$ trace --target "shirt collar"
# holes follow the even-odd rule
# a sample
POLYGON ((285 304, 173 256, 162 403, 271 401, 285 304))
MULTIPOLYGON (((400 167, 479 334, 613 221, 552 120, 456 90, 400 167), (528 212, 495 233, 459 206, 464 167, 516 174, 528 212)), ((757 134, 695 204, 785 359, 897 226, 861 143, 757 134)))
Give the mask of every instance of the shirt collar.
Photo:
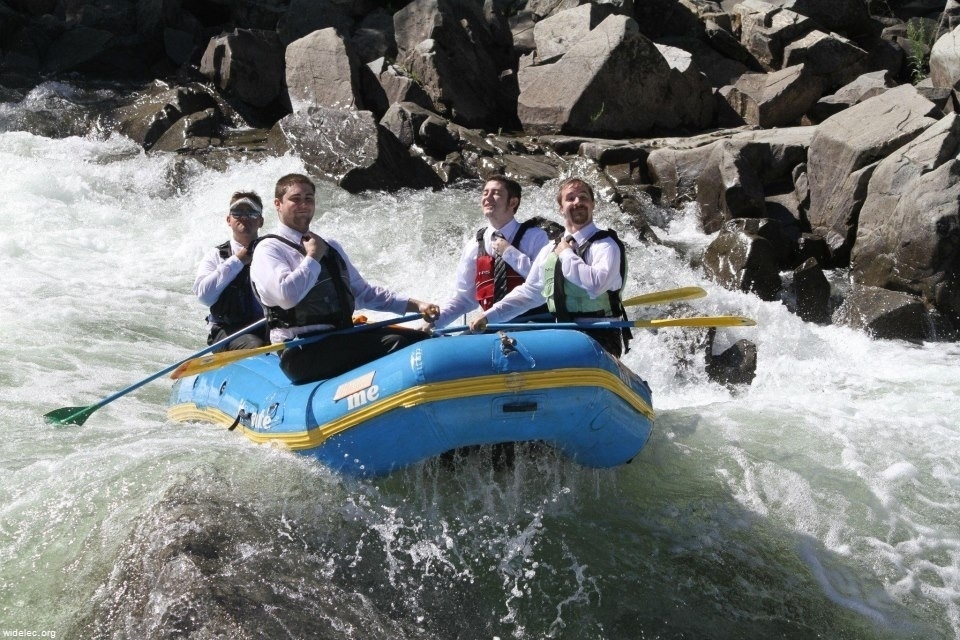
POLYGON ((277 234, 278 235, 297 244, 301 244, 303 239, 304 234, 278 221, 277 234))
MULTIPOLYGON (((509 222, 499 229, 506 239, 511 240, 515 237, 515 235, 519 228, 520 224, 514 217, 509 222)), ((493 225, 488 225, 487 236, 490 237, 494 231, 498 231, 491 226, 493 225)))
POLYGON ((598 230, 594 222, 590 222, 579 230, 572 234, 578 245, 581 245, 594 235, 598 230))

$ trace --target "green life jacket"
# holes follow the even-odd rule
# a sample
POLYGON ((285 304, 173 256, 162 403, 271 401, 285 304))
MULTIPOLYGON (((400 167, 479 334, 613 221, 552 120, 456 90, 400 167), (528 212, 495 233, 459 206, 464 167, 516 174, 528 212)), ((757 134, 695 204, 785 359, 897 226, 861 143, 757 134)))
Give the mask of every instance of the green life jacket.
MULTIPOLYGON (((546 299, 549 311, 554 314, 559 322, 568 322, 579 317, 602 317, 626 320, 626 313, 621 301, 620 289, 608 291, 606 296, 602 295, 592 299, 586 290, 569 282, 563 277, 561 263, 556 253, 551 252, 544 262, 544 284, 541 293, 546 299)), ((574 249, 578 256, 582 259, 593 242, 608 237, 614 240, 620 251, 620 272, 622 283, 626 282, 627 263, 625 246, 613 230, 600 230, 574 249)), ((623 328, 621 332, 625 353, 632 335, 630 328, 623 328)))

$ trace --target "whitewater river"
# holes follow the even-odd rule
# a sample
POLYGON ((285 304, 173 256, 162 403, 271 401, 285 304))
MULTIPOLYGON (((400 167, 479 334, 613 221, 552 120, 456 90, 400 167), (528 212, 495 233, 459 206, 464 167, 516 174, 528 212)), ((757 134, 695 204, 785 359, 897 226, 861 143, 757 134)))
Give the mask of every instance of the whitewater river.
MULTIPOLYGON (((117 638, 633 638, 960 638, 960 377, 957 345, 874 341, 849 329, 805 324, 782 304, 724 290, 706 280, 689 258, 709 243, 688 211, 651 212, 663 245, 642 245, 613 206, 599 206, 597 219, 622 231, 631 252, 628 296, 677 286, 702 285, 710 296, 684 305, 632 309, 635 318, 670 314, 746 314, 758 320, 756 328, 719 330, 717 350, 745 337, 758 345, 758 370, 752 386, 731 390, 710 381, 704 372, 702 333, 690 330, 639 331, 625 363, 649 381, 658 413, 651 442, 631 464, 611 471, 587 470, 543 452, 524 452, 508 470, 474 457, 448 466, 433 461, 378 480, 347 480, 288 452, 254 444, 217 426, 169 422, 165 412, 171 381, 164 377, 96 411, 82 428, 46 425, 41 414, 58 407, 91 404, 204 347, 204 310, 190 293, 194 270, 204 251, 226 238, 225 206, 232 190, 252 187, 269 201, 278 176, 303 169, 296 157, 241 163, 219 171, 173 156, 147 156, 128 139, 103 135, 56 140, 13 129, 17 113, 37 107, 28 102, 0 104, 0 406, 0 637, 117 638)), ((482 224, 477 188, 353 196, 321 182, 314 230, 341 240, 368 279, 438 302, 448 293, 461 244, 482 224)), ((520 215, 554 215, 554 185, 526 189, 520 215)), ((269 208, 266 229, 277 219, 269 208)))

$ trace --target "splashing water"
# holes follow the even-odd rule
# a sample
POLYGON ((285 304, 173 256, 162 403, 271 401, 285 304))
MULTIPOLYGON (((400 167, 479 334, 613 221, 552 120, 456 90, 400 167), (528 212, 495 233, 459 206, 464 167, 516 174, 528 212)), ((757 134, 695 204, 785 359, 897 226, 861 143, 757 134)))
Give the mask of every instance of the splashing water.
MULTIPOLYGON (((743 314, 757 319, 757 328, 719 330, 718 350, 744 337, 758 345, 758 374, 750 388, 732 390, 710 381, 704 371, 701 330, 639 331, 624 362, 650 382, 658 415, 651 443, 631 464, 611 471, 585 470, 540 447, 522 447, 510 467, 496 465, 490 450, 460 460, 428 462, 376 481, 347 480, 293 454, 255 445, 213 426, 173 424, 164 418, 169 382, 163 378, 99 410, 84 427, 53 427, 39 417, 54 407, 94 402, 203 347, 205 311, 190 293, 194 270, 204 251, 226 238, 225 205, 234 190, 254 188, 269 202, 276 177, 304 167, 293 157, 237 162, 218 172, 187 158, 147 155, 123 137, 99 135, 54 140, 24 131, 0 132, 0 201, 5 223, 0 238, 2 357, 0 528, 0 631, 22 629, 69 637, 157 637, 180 633, 194 637, 521 638, 960 637, 960 433, 953 412, 960 385, 957 345, 879 342, 845 328, 805 324, 779 303, 717 288, 690 264, 711 239, 698 230, 695 211, 657 210, 652 217, 663 245, 645 245, 624 231, 631 258, 626 296, 691 284, 708 288, 708 299, 630 311, 641 316, 743 314)), ((421 298, 442 301, 448 294, 460 249, 483 223, 476 188, 354 196, 320 182, 314 230, 341 240, 368 279, 421 298)), ((521 216, 554 214, 552 186, 525 188, 521 216)), ((616 207, 600 205, 599 224, 629 229, 616 207)), ((30 105, 4 104, 2 124, 30 105)))

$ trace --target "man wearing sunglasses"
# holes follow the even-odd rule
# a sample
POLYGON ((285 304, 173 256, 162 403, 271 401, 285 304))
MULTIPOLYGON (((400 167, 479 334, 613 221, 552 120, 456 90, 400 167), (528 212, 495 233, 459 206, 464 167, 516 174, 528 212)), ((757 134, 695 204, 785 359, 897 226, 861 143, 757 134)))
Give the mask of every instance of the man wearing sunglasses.
MULTIPOLYGON (((233 234, 229 240, 213 248, 199 265, 193 289, 199 300, 211 309, 207 319, 210 330, 207 340, 208 346, 250 325, 263 317, 263 309, 254 295, 249 276, 251 257, 248 248, 257 237, 263 223, 261 198, 254 191, 239 191, 232 194, 226 221, 233 234)), ((238 336, 226 346, 225 350, 255 348, 266 344, 266 329, 238 336)))

